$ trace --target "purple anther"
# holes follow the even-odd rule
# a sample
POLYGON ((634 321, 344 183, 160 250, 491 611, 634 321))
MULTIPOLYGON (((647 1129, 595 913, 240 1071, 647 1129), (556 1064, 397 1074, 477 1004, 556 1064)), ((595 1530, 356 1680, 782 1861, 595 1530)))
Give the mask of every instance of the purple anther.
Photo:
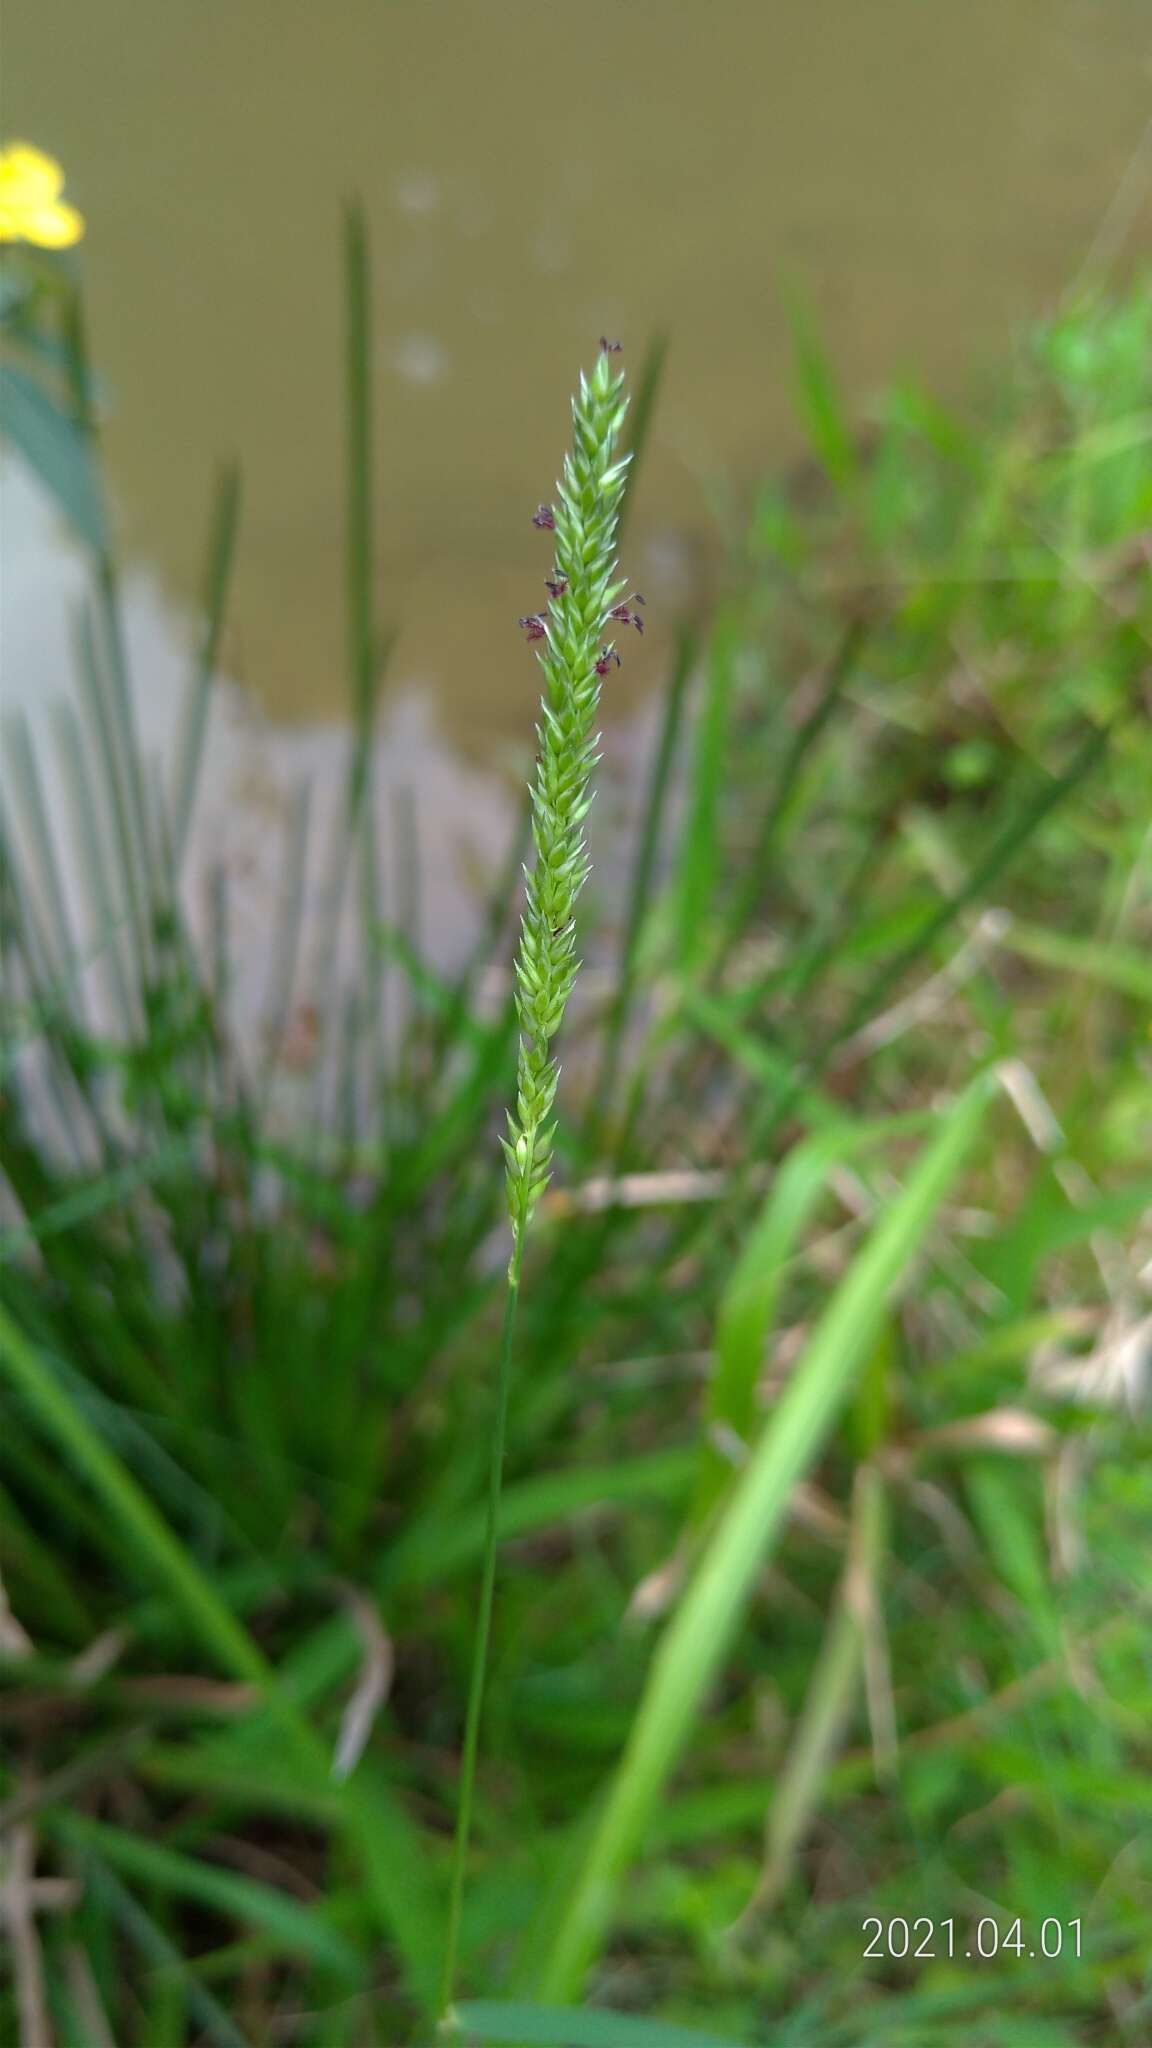
POLYGON ((644 605, 646 601, 641 594, 632 592, 631 596, 612 608, 607 616, 611 619, 626 625, 632 625, 642 635, 644 630, 644 622, 640 615, 630 608, 635 604, 644 605))

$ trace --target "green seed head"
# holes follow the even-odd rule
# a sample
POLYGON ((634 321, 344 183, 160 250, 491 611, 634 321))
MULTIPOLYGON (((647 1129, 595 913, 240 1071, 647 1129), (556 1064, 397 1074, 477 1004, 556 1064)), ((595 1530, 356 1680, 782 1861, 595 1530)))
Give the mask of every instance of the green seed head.
POLYGON ((626 408, 623 374, 613 367, 616 348, 603 346, 593 374, 582 378, 572 406, 573 433, 554 507, 540 506, 534 524, 555 534, 555 561, 547 610, 521 621, 536 648, 544 677, 532 811, 534 858, 526 873, 526 897, 514 977, 520 1036, 516 1100, 505 1145, 509 1214, 518 1239, 550 1177, 554 1121, 552 1113, 559 1071, 550 1051, 577 974, 575 904, 590 868, 582 825, 591 803, 590 780, 598 756, 595 723, 602 679, 619 656, 602 638, 625 586, 615 578, 614 545, 629 456, 616 457, 617 443, 626 408))

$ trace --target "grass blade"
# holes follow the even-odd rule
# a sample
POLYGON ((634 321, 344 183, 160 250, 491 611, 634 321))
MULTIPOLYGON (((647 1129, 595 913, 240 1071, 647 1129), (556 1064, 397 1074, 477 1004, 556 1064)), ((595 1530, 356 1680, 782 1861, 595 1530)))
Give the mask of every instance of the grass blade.
MULTIPOLYGON (((256 1686, 265 1694, 275 1733, 285 1742, 288 1763, 330 1784, 330 1760, 322 1744, 286 1699, 264 1657, 215 1590, 211 1580, 180 1543, 112 1451, 103 1442, 65 1392, 47 1362, 0 1307, 0 1366, 25 1398, 47 1432, 85 1476, 140 1555, 143 1572, 164 1584, 210 1654, 228 1674, 256 1686)), ((419 1996, 430 2001, 438 1934, 437 1901, 425 1871, 419 1838, 395 1799, 369 1776, 359 1772, 340 1789, 342 1826, 363 1864, 379 1918, 397 1940, 410 1981, 419 1996)))
POLYGON ((798 293, 790 294, 788 306, 794 348, 799 409, 804 420, 813 449, 834 483, 847 494, 859 487, 859 456, 832 366, 818 338, 810 310, 798 293))
POLYGON ((621 544, 649 435, 663 377, 669 342, 667 332, 655 334, 648 346, 637 377, 630 411, 629 426, 624 444, 630 455, 628 479, 622 501, 617 531, 617 546, 621 544))
POLYGON ((1111 727, 1091 727, 1064 770, 1045 784, 996 837, 960 888, 944 898, 890 960, 883 964, 837 1027, 833 1040, 820 1049, 823 1059, 887 1005, 888 997, 910 967, 918 961, 968 908, 981 899, 1044 821, 1094 769, 1106 751, 1111 737, 1111 727))
POLYGON ((15 771, 15 787, 23 817, 24 828, 33 861, 33 872, 39 871, 42 898, 50 920, 53 952, 62 982, 75 992, 80 1015, 83 990, 78 973, 78 952, 57 856, 57 843, 51 830, 39 765, 26 717, 18 712, 4 722, 15 771))
POLYGON ((169 1973, 180 1989, 189 2015, 198 2023, 205 2041, 216 2044, 216 2048, 252 2048, 249 2037, 240 2033, 216 1999, 202 1986, 177 1947, 100 1859, 86 1851, 81 1859, 86 1888, 95 1893, 121 1927, 130 1942, 153 1969, 169 1973))
POLYGON ((281 1952, 303 1956, 354 1981, 361 1974, 361 1961, 356 1949, 311 1908, 262 1883, 79 1814, 57 1814, 44 1817, 51 1830, 81 1850, 91 1849, 120 1873, 160 1892, 192 1901, 268 1935, 281 1952))
POLYGON ((88 769, 88 758, 79 719, 72 703, 65 699, 55 710, 55 728, 62 769, 67 782, 69 807, 76 827, 79 868, 85 886, 89 939, 102 957, 115 1011, 123 1027, 129 1026, 133 1011, 124 956, 125 934, 123 911, 118 909, 113 896, 100 817, 88 769))
POLYGON ((712 1445, 718 1426, 749 1440, 756 1417, 756 1387, 784 1276, 804 1228, 827 1187, 830 1171, 895 1136, 923 1127, 926 1118, 915 1115, 859 1125, 847 1125, 819 1132, 792 1149, 748 1238, 720 1302, 717 1320, 716 1362, 708 1397, 695 1504, 696 1519, 702 1519, 731 1477, 731 1465, 712 1445))
POLYGON ((234 1677, 263 1685, 269 1675, 262 1656, 219 1597, 209 1579, 173 1535, 148 1498, 69 1397, 47 1361, 0 1306, 0 1369, 19 1391, 48 1434, 86 1478, 138 1551, 146 1577, 163 1581, 210 1654, 234 1677))
POLYGON ((611 1781, 570 1895, 563 1924, 545 1957, 537 1989, 545 1998, 563 1998, 576 1992, 607 1930, 613 1900, 732 1641, 757 1575, 784 1519, 792 1489, 816 1458, 882 1318, 978 1135, 994 1083, 988 1073, 979 1077, 956 1102, 832 1298, 733 1493, 657 1652, 625 1751, 611 1781))
POLYGON ((764 1869, 746 1914, 752 1918, 774 1905, 788 1879, 797 1852, 817 1806, 827 1768, 840 1744, 862 1678, 866 1647, 867 1605, 874 1597, 883 1555, 885 1516, 884 1485, 876 1468, 862 1465, 856 1476, 856 1493, 848 1552, 835 1606, 772 1799, 766 1831, 764 1869))
POLYGON ((53 498, 81 539, 96 552, 104 545, 105 525, 103 504, 86 437, 31 377, 14 365, 0 365, 0 432, 9 438, 53 498))
POLYGON ((714 974, 745 930, 762 897, 774 839, 805 761, 828 727, 857 664, 867 628, 863 619, 849 621, 812 713, 793 731, 790 744, 786 747, 745 868, 742 887, 737 891, 723 925, 713 969, 714 974))
POLYGON ((659 737, 652 764, 638 846, 631 879, 616 989, 605 1027, 600 1074, 591 1098, 597 1107, 590 1147, 594 1149, 595 1133, 601 1129, 615 1095, 623 1036, 635 991, 639 943, 651 897, 660 832, 682 725, 686 690, 697 659, 698 639, 691 627, 680 628, 674 660, 665 695, 659 737))
POLYGON ((699 964, 705 949, 723 861, 719 821, 726 784, 736 666, 739 643, 734 620, 721 620, 716 626, 709 651, 703 701, 697 716, 694 754, 681 854, 675 888, 674 914, 678 967, 686 977, 699 964))
POLYGON ((183 732, 176 759, 176 780, 171 802, 171 830, 173 861, 177 874, 182 863, 199 776, 210 695, 215 680, 225 607, 232 572, 240 508, 240 476, 235 464, 223 469, 217 484, 210 532, 201 642, 185 706, 183 732))
POLYGON ((1001 947, 1037 964, 1087 979, 1152 1007, 1152 961, 1131 946, 1088 939, 1013 921, 997 935, 1001 947))

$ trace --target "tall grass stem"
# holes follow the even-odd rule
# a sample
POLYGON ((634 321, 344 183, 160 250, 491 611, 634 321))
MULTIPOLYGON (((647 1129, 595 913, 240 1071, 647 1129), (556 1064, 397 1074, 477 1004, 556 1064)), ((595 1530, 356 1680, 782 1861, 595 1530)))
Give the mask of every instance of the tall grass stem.
POLYGON ((509 1265, 491 1445, 484 1549, 479 1607, 475 1630, 463 1753, 441 1993, 441 2011, 448 2012, 454 1992, 468 1852, 470 1841, 480 1732, 490 1644, 497 1557, 500 1504, 507 1439, 507 1427, 513 1351, 523 1257, 524 1231, 515 1233, 512 1257, 509 1265))
POLYGON ((442 2016, 449 2013, 454 1992, 484 1693, 489 1655, 514 1336, 525 1241, 534 1208, 550 1177, 559 1068, 551 1050, 577 975, 575 909, 590 867, 584 834, 598 743, 594 728, 602 680, 620 660, 613 644, 602 642, 611 620, 644 629, 616 577, 615 541, 630 457, 616 455, 627 404, 614 358, 619 345, 604 342, 592 377, 582 376, 572 404, 572 441, 557 488, 557 506, 540 506, 533 524, 554 536, 555 564, 545 581, 550 605, 520 621, 538 652, 544 680, 532 806, 533 865, 526 873, 525 900, 513 980, 520 1031, 515 1104, 503 1143, 512 1242, 489 1463, 487 1526, 467 1711, 441 1999, 442 2016))

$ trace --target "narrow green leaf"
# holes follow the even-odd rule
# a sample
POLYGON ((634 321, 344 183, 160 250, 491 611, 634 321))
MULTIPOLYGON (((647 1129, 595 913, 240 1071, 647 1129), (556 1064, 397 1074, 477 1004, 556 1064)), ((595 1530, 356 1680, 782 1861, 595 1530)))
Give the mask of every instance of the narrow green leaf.
MULTIPOLYGON (((0 1307, 0 1366, 25 1398, 47 1432, 86 1478, 117 1521, 140 1559, 142 1574, 165 1585, 209 1652, 230 1675, 257 1686, 267 1697, 269 1714, 294 1766, 329 1783, 331 1758, 316 1735, 284 1695, 260 1651, 218 1595, 210 1579, 180 1543, 130 1475, 67 1394, 47 1362, 0 1307)), ((340 1820, 362 1863, 379 1919, 395 1936, 412 1983, 422 1997, 430 1999, 440 1906, 426 1866, 421 1837, 389 1790, 362 1770, 341 1789, 340 1820)))
POLYGON ((221 473, 217 485, 209 541, 200 645, 185 704, 182 734, 177 753, 175 786, 171 806, 171 833, 174 867, 179 870, 186 843, 199 776, 208 709, 216 671, 239 520, 240 480, 236 466, 229 466, 221 473))
POLYGON ((591 1120, 590 1149, 594 1147, 614 1104, 624 1035, 636 989, 641 938, 651 903, 660 836, 680 737, 687 688, 698 657, 698 636, 685 626, 678 633, 675 653, 664 696, 660 729, 649 775, 642 820, 630 882, 616 987, 605 1025, 599 1077, 591 1098, 595 1106, 591 1120))
POLYGON ((621 545, 624 531, 636 490, 662 382, 669 343, 667 332, 660 332, 653 336, 645 353, 635 384, 626 443, 630 461, 617 529, 617 546, 621 545))
POLYGON ((176 1173, 192 1159, 194 1148, 193 1140, 174 1140, 148 1157, 102 1175, 96 1175, 26 1221, 0 1234, 0 1262, 10 1258, 15 1251, 70 1229, 120 1203, 137 1190, 176 1173))
MULTIPOLYGON (((615 1464, 587 1466, 540 1474, 505 1488, 500 1504, 499 1533, 502 1543, 547 1528, 562 1527, 582 1511, 616 1501, 630 1506, 648 1499, 663 1502, 682 1499, 693 1470, 693 1453, 688 1448, 654 1452, 615 1464)), ((454 1519, 439 1513, 416 1520, 386 1557, 382 1574, 384 1586, 409 1591, 440 1582, 468 1565, 483 1551, 484 1513, 478 1508, 454 1519)))
POLYGON ((885 1541, 885 1504, 882 1478, 876 1468, 864 1465, 857 1470, 852 1524, 845 1565, 834 1608, 773 1795, 767 1822, 765 1866, 752 1908, 762 1912, 779 1897, 820 1800, 827 1769, 840 1743, 859 1687, 864 1663, 866 1602, 876 1597, 885 1541))
POLYGON ((800 297, 792 293, 789 304, 800 408, 812 447, 834 482, 843 489, 850 489, 858 482, 859 464, 855 443, 830 361, 819 342, 810 310, 800 297))
POLYGON ((13 365, 0 365, 0 429, 18 449, 77 533, 95 551, 102 549, 106 539, 101 498, 94 472, 87 435, 48 395, 33 378, 13 365))
POLYGON ((217 2048, 252 2048, 249 2037, 241 2034, 219 2004, 199 1981, 176 1946, 102 1860, 87 1850, 82 1857, 86 1892, 96 1896, 122 1928, 129 1941, 155 1971, 166 1973, 179 1987, 188 2013, 195 2018, 205 2041, 215 2043, 217 2048))
POLYGON ((681 845, 674 899, 678 964, 685 975, 698 965, 706 949, 722 868, 722 837, 718 823, 726 785, 738 642, 735 620, 720 621, 714 629, 705 676, 703 697, 696 719, 694 748, 690 771, 687 814, 681 845))
POLYGON ((1095 981, 1120 993, 1152 1005, 1152 963, 1146 955, 1121 944, 1094 941, 1013 921, 998 936, 999 945, 1027 959, 1095 981))
POLYGON ((269 1676, 263 1657, 214 1590, 211 1581, 182 1546, 134 1480, 66 1392, 47 1360, 24 1336, 5 1310, 0 1306, 0 1368, 21 1393, 44 1428, 84 1476, 114 1516, 141 1559, 142 1577, 163 1580, 208 1650, 232 1676, 263 1685, 269 1676))
POLYGON ((765 895, 775 844, 806 761, 829 727, 858 663, 866 632, 864 621, 857 618, 848 621, 811 713, 792 732, 782 752, 758 826, 756 836, 721 925, 712 971, 714 976, 748 926, 765 895))
POLYGON ((322 1914, 261 1883, 79 1814, 49 1813, 44 1823, 80 1850, 90 1848, 125 1875, 165 1893, 202 1904, 230 1920, 268 1934, 281 1952, 303 1956, 354 1981, 362 1975, 362 1962, 354 1946, 328 1924, 322 1914))
POLYGON ((776 1312, 785 1270, 796 1250, 802 1232, 824 1192, 832 1169, 899 1135, 925 1128, 923 1116, 907 1116, 859 1125, 847 1123, 816 1133, 793 1150, 777 1177, 722 1296, 718 1311, 714 1370, 706 1411, 706 1431, 701 1445, 695 1514, 702 1518, 731 1474, 731 1467, 709 1439, 718 1424, 746 1439, 751 1435, 756 1415, 756 1387, 762 1369, 766 1340, 776 1312))

